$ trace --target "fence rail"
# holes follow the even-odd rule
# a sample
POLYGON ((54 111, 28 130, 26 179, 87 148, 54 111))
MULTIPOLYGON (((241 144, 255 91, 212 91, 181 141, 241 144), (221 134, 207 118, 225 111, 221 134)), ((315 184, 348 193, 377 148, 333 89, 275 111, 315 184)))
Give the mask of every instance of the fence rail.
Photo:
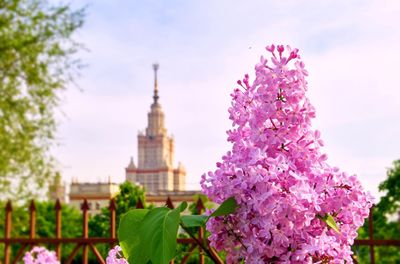
MULTIPOLYGON (((61 229, 62 219, 61 214, 62 210, 60 201, 57 200, 54 207, 55 213, 55 237, 51 238, 42 238, 36 237, 36 209, 34 201, 31 202, 29 208, 29 237, 19 238, 11 237, 12 223, 12 203, 8 201, 5 208, 5 214, 4 237, 0 239, 0 245, 4 243, 4 264, 17 263, 20 261, 26 251, 31 249, 34 245, 43 244, 54 245, 57 257, 61 260, 61 246, 64 244, 75 244, 75 246, 70 254, 69 254, 65 263, 70 264, 82 249, 82 263, 87 264, 89 253, 92 252, 99 263, 105 263, 104 259, 96 247, 96 244, 109 244, 111 247, 118 243, 116 232, 116 207, 115 202, 112 198, 109 205, 110 217, 110 237, 89 237, 89 229, 88 225, 89 219, 89 206, 86 198, 82 204, 81 208, 82 214, 82 236, 75 238, 66 238, 62 237, 61 229), (21 245, 14 259, 11 259, 11 245, 21 245)), ((370 263, 375 264, 375 257, 374 246, 395 246, 400 247, 400 240, 388 240, 374 239, 373 214, 373 209, 372 207, 368 218, 369 226, 369 239, 356 239, 354 245, 359 246, 369 246, 370 258, 370 263)), ((190 244, 191 246, 182 259, 181 264, 185 264, 188 259, 197 247, 199 251, 199 264, 205 264, 204 255, 201 248, 196 242, 203 241, 204 233, 203 228, 200 228, 196 238, 177 238, 178 244, 190 244)), ((204 210, 204 206, 200 198, 196 204, 196 210, 200 215, 204 210)), ((165 203, 168 208, 175 208, 169 196, 165 203)), ((140 199, 135 208, 143 208, 143 204, 140 199)), ((215 251, 211 250, 212 255, 216 255, 215 251)))

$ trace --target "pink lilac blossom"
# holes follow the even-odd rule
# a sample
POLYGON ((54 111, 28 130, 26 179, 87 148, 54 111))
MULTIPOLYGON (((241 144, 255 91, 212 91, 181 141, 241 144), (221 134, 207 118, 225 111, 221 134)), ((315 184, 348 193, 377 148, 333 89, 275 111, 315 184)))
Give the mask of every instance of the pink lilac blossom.
POLYGON ((122 253, 122 250, 120 246, 115 246, 114 248, 110 250, 106 259, 106 263, 109 264, 128 264, 128 261, 124 258, 123 257, 121 251, 122 253))
POLYGON ((60 264, 60 263, 54 251, 49 251, 45 248, 35 246, 31 251, 27 252, 26 253, 23 259, 24 263, 27 264, 60 264))
POLYGON ((216 171, 203 175, 201 182, 203 191, 212 200, 219 203, 233 196, 239 205, 235 213, 228 216, 213 218, 207 223, 207 228, 211 233, 209 238, 212 246, 219 250, 227 250, 227 263, 238 263, 243 260, 248 263, 352 263, 350 247, 357 235, 357 230, 363 223, 372 204, 372 196, 364 191, 357 178, 327 164, 327 155, 320 151, 323 144, 319 131, 311 129, 311 121, 315 116, 315 110, 306 96, 307 82, 305 78, 308 74, 296 48, 270 45, 265 49, 272 54, 270 61, 263 57, 255 67, 255 79, 251 85, 249 75, 238 81, 239 88, 234 89, 232 95, 232 104, 229 110, 230 118, 233 122, 233 129, 228 131, 228 141, 233 144, 232 149, 218 162, 216 171), (321 219, 328 214, 332 215, 340 230, 339 234, 331 228, 321 219))

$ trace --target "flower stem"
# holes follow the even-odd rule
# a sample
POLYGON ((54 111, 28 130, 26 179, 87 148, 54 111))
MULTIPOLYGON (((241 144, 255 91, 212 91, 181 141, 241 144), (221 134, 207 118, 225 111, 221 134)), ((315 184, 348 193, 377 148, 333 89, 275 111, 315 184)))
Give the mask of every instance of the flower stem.
POLYGON ((219 264, 224 264, 223 260, 222 260, 214 249, 210 247, 206 247, 198 238, 196 238, 194 234, 190 232, 188 228, 181 222, 180 221, 180 225, 188 234, 196 243, 199 247, 201 247, 211 260, 215 261, 213 262, 219 264))

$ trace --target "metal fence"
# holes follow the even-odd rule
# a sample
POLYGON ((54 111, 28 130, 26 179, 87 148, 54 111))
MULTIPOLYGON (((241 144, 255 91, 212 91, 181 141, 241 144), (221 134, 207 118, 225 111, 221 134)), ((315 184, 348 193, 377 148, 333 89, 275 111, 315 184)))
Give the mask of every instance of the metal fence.
POLYGON ((395 246, 400 247, 400 240, 398 239, 374 239, 374 232, 373 217, 373 213, 374 207, 372 207, 369 214, 368 221, 368 225, 369 229, 368 230, 369 238, 367 239, 356 239, 354 245, 357 246, 369 246, 370 260, 370 264, 375 264, 375 256, 374 247, 377 246, 395 246))
MULTIPOLYGON (((54 245, 56 254, 59 259, 61 258, 61 246, 64 244, 71 244, 76 245, 68 255, 65 263, 69 264, 75 259, 80 250, 82 253, 82 263, 87 264, 89 257, 89 253, 93 254, 99 263, 105 263, 104 259, 96 247, 96 244, 109 244, 110 248, 118 243, 116 232, 116 206, 114 200, 110 200, 109 208, 110 216, 110 237, 89 237, 89 205, 86 199, 82 203, 81 209, 82 213, 82 236, 75 238, 65 238, 61 236, 62 232, 62 220, 61 213, 62 208, 59 200, 56 201, 54 209, 55 213, 55 237, 49 238, 42 238, 36 237, 36 209, 34 201, 31 202, 29 208, 29 237, 19 237, 17 238, 11 237, 12 223, 12 203, 8 201, 5 208, 5 214, 4 237, 0 239, 0 245, 4 243, 4 264, 17 263, 22 259, 25 252, 33 248, 33 246, 41 244, 54 245), (21 245, 14 258, 12 260, 11 245, 21 245)), ((197 247, 199 251, 198 263, 204 264, 204 254, 202 254, 202 250, 197 243, 203 241, 204 232, 203 228, 199 228, 198 237, 188 238, 177 238, 178 244, 188 244, 190 247, 183 257, 181 263, 185 264, 197 247)), ((204 206, 200 198, 195 205, 199 214, 203 212, 204 206)), ((174 207, 169 196, 166 201, 166 206, 170 208, 174 207)), ((143 203, 139 200, 136 207, 143 208, 143 203)), ((3 262, 0 259, 0 264, 3 262)))
MULTIPOLYGON (((8 201, 5 208, 5 224, 4 237, 0 239, 0 244, 4 244, 4 264, 17 263, 20 261, 26 251, 31 249, 35 245, 43 244, 54 245, 56 254, 60 260, 61 256, 61 245, 66 244, 74 244, 75 246, 69 254, 65 263, 71 263, 80 251, 82 252, 82 263, 88 264, 88 257, 90 252, 93 254, 99 263, 105 263, 104 259, 96 247, 96 244, 107 244, 111 247, 118 243, 116 232, 116 206, 114 200, 110 200, 109 208, 110 216, 110 236, 106 238, 104 237, 89 237, 89 229, 88 225, 89 219, 89 206, 86 198, 81 206, 82 216, 82 236, 75 238, 63 238, 61 235, 61 223, 62 219, 61 214, 61 204, 59 200, 56 201, 54 209, 55 213, 55 237, 51 238, 40 238, 36 237, 36 210, 34 201, 31 202, 29 209, 29 237, 23 237, 15 238, 11 237, 12 221, 12 203, 8 201), (11 245, 21 245, 13 260, 11 259, 11 245)), ((368 218, 369 224, 369 239, 356 239, 354 245, 359 246, 369 246, 370 256, 370 263, 375 264, 374 246, 396 246, 400 247, 400 240, 390 240, 374 239, 373 231, 374 231, 372 214, 373 210, 372 207, 368 218)), ((198 257, 198 263, 205 264, 204 255, 201 248, 197 243, 203 243, 204 233, 203 228, 199 228, 197 237, 187 238, 177 238, 178 244, 188 244, 190 247, 183 257, 180 263, 184 264, 197 248, 199 252, 198 257)), ((204 210, 204 206, 200 198, 196 204, 196 210, 200 215, 204 210)), ((169 196, 165 203, 171 210, 174 206, 169 196)), ((143 208, 143 203, 139 200, 136 207, 143 208)), ((215 250, 211 250, 212 254, 216 254, 215 250)))

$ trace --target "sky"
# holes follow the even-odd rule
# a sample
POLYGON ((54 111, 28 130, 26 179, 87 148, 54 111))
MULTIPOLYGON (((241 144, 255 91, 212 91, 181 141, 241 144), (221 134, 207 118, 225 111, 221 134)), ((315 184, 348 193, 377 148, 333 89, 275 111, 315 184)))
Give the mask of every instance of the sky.
POLYGON ((152 63, 159 62, 159 89, 160 101, 166 116, 166 127, 175 139, 175 160, 183 162, 187 171, 187 189, 198 189, 201 174, 215 170, 215 164, 231 147, 226 140, 226 130, 231 128, 227 110, 230 104, 230 93, 237 86, 235 82, 247 73, 254 77, 254 66, 269 44, 287 44, 298 49, 309 73, 308 81, 309 85, 308 95, 317 112, 313 127, 321 131, 325 144, 323 151, 328 154, 328 163, 352 174, 357 174, 366 189, 378 196, 377 185, 386 178, 386 170, 393 160, 400 158, 400 93, 398 77, 400 54, 400 1, 260 1, 214 1, 210 0, 194 1, 162 0, 136 1, 72 0, 72 7, 87 6, 86 24, 74 37, 88 49, 77 54, 86 65, 77 81, 78 87, 71 84, 61 96, 62 102, 57 115, 59 126, 57 139, 58 143, 53 152, 59 162, 64 181, 70 182, 73 176, 83 182, 107 181, 109 177, 115 182, 122 182, 125 177, 125 169, 132 155, 137 163, 137 133, 146 127, 148 111, 152 102, 153 76, 152 63))

